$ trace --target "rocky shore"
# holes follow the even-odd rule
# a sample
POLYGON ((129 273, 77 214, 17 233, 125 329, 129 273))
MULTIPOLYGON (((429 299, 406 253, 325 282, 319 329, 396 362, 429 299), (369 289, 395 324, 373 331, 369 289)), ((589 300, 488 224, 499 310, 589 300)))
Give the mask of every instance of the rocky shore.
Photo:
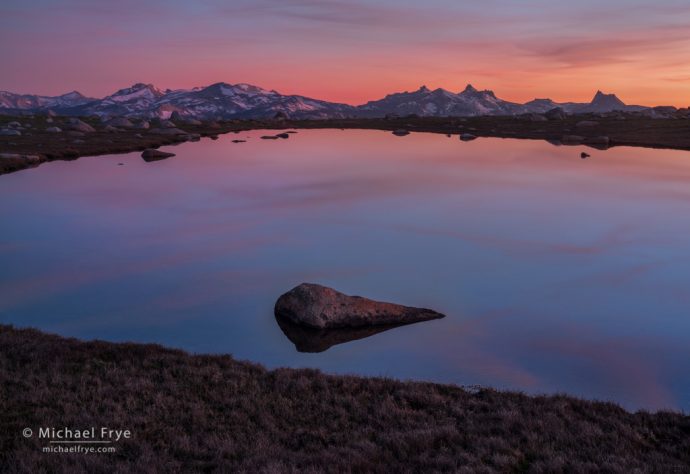
MULTIPOLYGON (((605 114, 570 115, 560 114, 532 114, 511 117, 489 116, 467 118, 419 117, 415 116, 374 119, 344 119, 298 120, 281 119, 265 120, 174 121, 118 118, 103 121, 96 117, 75 118, 43 116, 0 116, 0 174, 35 166, 46 161, 71 159, 86 156, 140 151, 207 137, 215 138, 224 133, 263 129, 282 130, 289 129, 374 129, 390 131, 403 138, 411 132, 430 132, 456 136, 466 141, 484 137, 517 138, 547 140, 554 145, 573 146, 583 145, 601 149, 617 146, 633 146, 690 150, 690 118, 683 116, 652 117, 640 114, 616 112, 605 114)), ((285 133, 266 137, 284 139, 285 133)))
POLYGON ((154 345, 84 342, 0 324, 0 473, 52 472, 366 472, 685 472, 690 470, 690 417, 676 412, 630 413, 612 403, 590 402, 562 395, 534 397, 496 390, 353 376, 330 376, 315 370, 269 369, 224 355, 195 355, 154 345), (111 444, 116 452, 86 455, 43 452, 49 441, 38 436, 40 428, 128 431, 132 434, 111 444), (35 434, 26 437, 27 428, 35 434))

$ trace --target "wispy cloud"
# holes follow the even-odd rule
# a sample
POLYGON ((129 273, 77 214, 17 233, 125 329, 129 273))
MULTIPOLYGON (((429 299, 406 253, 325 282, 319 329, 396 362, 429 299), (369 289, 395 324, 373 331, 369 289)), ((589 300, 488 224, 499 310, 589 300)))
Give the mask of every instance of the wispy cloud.
POLYGON ((103 95, 131 82, 146 81, 173 88, 224 80, 231 82, 254 82, 279 90, 358 104, 397 89, 407 89, 427 82, 454 90, 468 82, 495 89, 510 100, 529 100, 536 94, 581 101, 599 87, 613 90, 637 103, 688 103, 690 98, 684 78, 690 75, 688 65, 690 6, 686 1, 613 0, 606 2, 587 0, 576 2, 485 0, 479 4, 446 0, 432 0, 423 4, 411 1, 327 0, 204 0, 189 2, 154 0, 145 3, 128 0, 115 3, 103 0, 7 0, 0 5, 0 39, 13 47, 2 50, 6 73, 0 79, 0 89, 47 93, 58 93, 77 88, 91 95, 103 95))

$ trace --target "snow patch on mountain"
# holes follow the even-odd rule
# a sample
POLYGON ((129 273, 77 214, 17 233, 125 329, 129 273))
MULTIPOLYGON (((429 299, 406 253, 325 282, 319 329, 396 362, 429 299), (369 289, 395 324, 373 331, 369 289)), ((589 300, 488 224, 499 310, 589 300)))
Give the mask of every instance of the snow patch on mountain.
POLYGON ((138 83, 100 99, 87 98, 75 91, 55 97, 16 94, 0 91, 0 110, 39 111, 50 109, 68 115, 130 116, 168 118, 174 111, 182 116, 196 119, 269 118, 279 113, 295 119, 359 117, 381 117, 389 115, 452 116, 515 115, 546 112, 557 107, 570 114, 583 113, 603 113, 617 110, 630 111, 642 110, 646 107, 626 105, 614 95, 597 92, 590 103, 558 103, 549 99, 535 99, 524 104, 513 103, 499 98, 490 90, 480 90, 469 84, 461 91, 456 93, 440 88, 432 90, 424 85, 414 91, 389 94, 383 98, 358 106, 328 102, 297 95, 285 95, 246 83, 234 84, 220 82, 204 87, 161 91, 151 84, 138 83))

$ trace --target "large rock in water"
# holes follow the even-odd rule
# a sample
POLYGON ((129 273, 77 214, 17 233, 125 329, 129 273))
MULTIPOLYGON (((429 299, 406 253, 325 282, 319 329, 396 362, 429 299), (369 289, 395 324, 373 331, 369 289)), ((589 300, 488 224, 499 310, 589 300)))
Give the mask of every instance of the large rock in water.
POLYGON ((165 152, 157 149, 147 149, 142 152, 142 158, 147 162, 160 160, 175 156, 174 153, 165 152))
POLYGON ((284 318, 293 323, 318 329, 335 328, 348 328, 382 325, 405 324, 442 318, 444 315, 429 309, 409 307, 391 303, 379 302, 357 296, 349 296, 330 288, 315 284, 303 283, 279 297, 275 305, 275 317, 284 318))

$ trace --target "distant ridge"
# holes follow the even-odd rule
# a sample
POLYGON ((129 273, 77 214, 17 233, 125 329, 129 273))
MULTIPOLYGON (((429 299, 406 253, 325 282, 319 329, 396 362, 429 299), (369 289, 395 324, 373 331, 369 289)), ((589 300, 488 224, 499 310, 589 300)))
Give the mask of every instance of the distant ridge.
POLYGON ((232 119, 271 118, 278 115, 296 119, 324 119, 328 118, 405 116, 409 115, 428 116, 463 116, 540 114, 559 107, 567 114, 602 113, 617 111, 641 111, 649 108, 643 106, 627 105, 614 94, 608 94, 598 91, 590 103, 557 103, 550 99, 535 99, 523 104, 506 101, 497 97, 492 90, 479 90, 469 84, 461 91, 456 93, 440 88, 432 90, 424 85, 412 92, 397 92, 359 106, 324 101, 297 95, 285 95, 248 84, 231 84, 220 82, 205 87, 161 91, 152 84, 138 83, 100 99, 86 97, 75 91, 55 97, 13 93, 0 91, 0 113, 36 113, 52 111, 64 115, 130 116, 167 118, 175 112, 184 117, 200 119, 232 119))

